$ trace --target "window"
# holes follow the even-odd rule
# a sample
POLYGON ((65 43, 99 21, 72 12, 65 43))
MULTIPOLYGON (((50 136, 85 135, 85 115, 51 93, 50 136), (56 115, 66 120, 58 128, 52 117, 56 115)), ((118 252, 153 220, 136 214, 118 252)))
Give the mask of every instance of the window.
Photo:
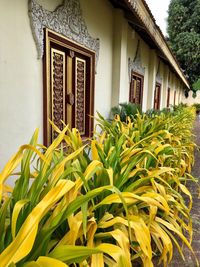
POLYGON ((160 108, 160 104, 161 90, 161 85, 160 83, 156 83, 155 89, 154 92, 154 108, 155 110, 159 110, 160 108))
POLYGON ((72 128, 76 127, 80 132, 83 137, 91 136, 93 129, 93 121, 90 115, 93 115, 94 89, 94 75, 95 53, 71 41, 66 38, 47 29, 45 31, 45 44, 44 67, 44 141, 45 145, 49 145, 53 141, 57 134, 52 128, 48 121, 49 118, 56 125, 61 131, 63 128, 62 120, 72 128))
POLYGON ((169 108, 170 104, 170 88, 168 88, 167 93, 167 108, 169 108))
POLYGON ((130 89, 129 98, 129 102, 137 104, 142 106, 143 90, 144 76, 137 74, 133 72, 132 73, 131 78, 130 89))

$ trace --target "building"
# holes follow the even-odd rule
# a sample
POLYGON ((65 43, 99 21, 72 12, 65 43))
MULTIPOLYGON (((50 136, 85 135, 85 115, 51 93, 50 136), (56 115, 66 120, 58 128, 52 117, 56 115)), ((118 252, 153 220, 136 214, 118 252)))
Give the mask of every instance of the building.
POLYGON ((200 91, 197 91, 196 97, 194 99, 193 95, 193 91, 191 89, 188 93, 188 97, 184 97, 183 95, 182 100, 182 102, 188 105, 189 106, 193 105, 194 104, 199 104, 200 102, 200 91))
POLYGON ((107 118, 111 108, 119 103, 130 101, 141 105, 144 111, 152 108, 157 109, 180 103, 185 88, 190 87, 168 46, 147 5, 144 0, 27 0, 15 1, 1 0, 0 19, 0 102, 1 130, 0 161, 2 167, 19 145, 27 142, 36 127, 40 127, 40 143, 49 144, 56 135, 48 124, 49 117, 58 127, 62 127, 60 120, 78 128, 83 136, 91 136, 93 128, 93 121, 88 115, 98 111, 107 118))

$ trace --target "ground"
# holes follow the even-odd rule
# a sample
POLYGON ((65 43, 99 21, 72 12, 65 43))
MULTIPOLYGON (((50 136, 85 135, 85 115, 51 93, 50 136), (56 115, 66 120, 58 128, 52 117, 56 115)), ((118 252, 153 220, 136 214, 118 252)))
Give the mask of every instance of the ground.
MULTIPOLYGON (((193 207, 191 213, 193 221, 193 241, 192 245, 197 257, 200 263, 200 198, 198 198, 199 192, 198 188, 196 184, 192 182, 191 181, 188 185, 188 186, 193 196, 193 207)), ((172 263, 171 262, 170 267, 196 267, 197 265, 192 254, 187 250, 189 249, 184 248, 185 263, 183 260, 182 260, 177 251, 175 251, 172 263)), ((194 164, 192 172, 193 176, 197 178, 200 177, 200 152, 196 148, 195 153, 195 164, 194 164)), ((195 124, 194 131, 196 144, 200 146, 200 118, 199 116, 195 122, 195 124)))

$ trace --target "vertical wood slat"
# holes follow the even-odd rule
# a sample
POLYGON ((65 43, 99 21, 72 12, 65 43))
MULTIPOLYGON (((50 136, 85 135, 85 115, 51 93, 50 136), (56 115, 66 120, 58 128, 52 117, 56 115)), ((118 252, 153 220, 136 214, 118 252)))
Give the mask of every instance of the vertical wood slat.
POLYGON ((142 90, 141 85, 141 79, 137 79, 136 82, 136 86, 135 101, 136 104, 141 104, 141 94, 142 90))
MULTIPOLYGON (((57 49, 51 48, 51 108, 51 119, 56 126, 62 131, 63 127, 62 121, 66 121, 65 106, 65 87, 66 79, 65 62, 66 58, 65 57, 65 53, 57 49)), ((57 137, 57 133, 52 129, 52 140, 57 137)))
MULTIPOLYGON (((67 58, 67 87, 66 91, 67 89, 67 93, 68 95, 72 93, 73 93, 73 84, 72 73, 73 59, 72 57, 68 55, 67 58)), ((66 105, 67 120, 67 124, 69 124, 69 127, 72 128, 72 104, 71 106, 68 102, 66 105)))
POLYGON ((79 131, 81 135, 85 135, 86 130, 85 127, 85 121, 86 113, 85 115, 86 107, 85 109, 86 103, 86 97, 85 99, 86 93, 86 61, 80 58, 76 57, 75 62, 75 126, 79 131))
POLYGON ((135 77, 133 77, 133 99, 132 99, 135 104, 136 102, 136 98, 137 84, 137 78, 135 77))

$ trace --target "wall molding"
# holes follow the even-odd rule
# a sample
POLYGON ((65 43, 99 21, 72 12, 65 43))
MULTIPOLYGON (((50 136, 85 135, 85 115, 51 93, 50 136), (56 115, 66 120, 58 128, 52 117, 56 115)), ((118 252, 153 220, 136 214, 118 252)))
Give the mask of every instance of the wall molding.
POLYGON ((29 14, 32 31, 36 45, 38 54, 38 59, 42 59, 44 52, 44 28, 50 29, 58 33, 63 35, 73 41, 74 41, 95 52, 96 56, 96 67, 98 61, 100 45, 100 41, 97 37, 96 39, 91 36, 88 31, 87 26, 83 17, 81 8, 79 0, 64 0, 62 5, 58 6, 53 12, 45 9, 35 0, 29 0, 29 14))

